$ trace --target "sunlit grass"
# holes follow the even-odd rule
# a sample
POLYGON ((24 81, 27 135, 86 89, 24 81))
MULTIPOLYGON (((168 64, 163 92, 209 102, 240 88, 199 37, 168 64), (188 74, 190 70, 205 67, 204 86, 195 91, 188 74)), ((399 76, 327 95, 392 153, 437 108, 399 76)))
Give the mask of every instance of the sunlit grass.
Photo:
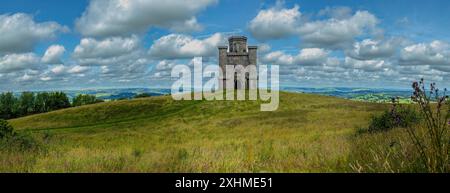
MULTIPOLYGON (((74 108, 12 120, 9 122, 19 131, 31 130, 37 135, 45 134, 51 136, 46 145, 47 151, 31 153, 10 153, 0 152, 0 171, 37 172, 353 172, 392 171, 379 168, 371 169, 366 166, 373 160, 358 160, 370 158, 363 152, 370 152, 367 143, 371 143, 375 147, 382 147, 391 142, 388 137, 366 136, 355 136, 355 129, 367 125, 371 115, 382 112, 388 105, 359 102, 317 95, 288 93, 282 92, 280 98, 280 108, 274 112, 263 112, 259 111, 261 101, 173 101, 169 96, 110 102, 74 108)), ((405 134, 392 130, 392 136, 402 136, 405 134)))

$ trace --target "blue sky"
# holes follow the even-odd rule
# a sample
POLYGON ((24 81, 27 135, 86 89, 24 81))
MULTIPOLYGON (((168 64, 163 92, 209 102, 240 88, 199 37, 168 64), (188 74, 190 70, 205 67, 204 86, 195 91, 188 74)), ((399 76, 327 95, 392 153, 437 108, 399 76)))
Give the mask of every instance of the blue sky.
POLYGON ((167 87, 171 86, 170 70, 174 65, 188 63, 194 56, 202 56, 208 64, 216 64, 216 47, 225 43, 228 36, 237 34, 247 36, 250 44, 259 46, 258 64, 278 64, 281 70, 280 81, 283 86, 322 87, 340 86, 349 87, 374 87, 407 88, 412 81, 422 78, 450 87, 450 11, 450 2, 445 0, 416 1, 412 0, 351 0, 327 1, 323 0, 277 1, 251 0, 247 1, 227 0, 158 1, 154 0, 87 0, 69 1, 43 0, 31 3, 27 0, 4 0, 0 6, 0 50, 0 90, 45 90, 126 87, 167 87))

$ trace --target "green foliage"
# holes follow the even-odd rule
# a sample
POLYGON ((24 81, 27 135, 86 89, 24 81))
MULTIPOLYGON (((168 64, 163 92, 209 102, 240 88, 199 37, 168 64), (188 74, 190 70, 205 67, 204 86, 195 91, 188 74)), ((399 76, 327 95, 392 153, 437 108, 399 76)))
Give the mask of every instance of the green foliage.
POLYGON ((96 103, 103 102, 103 100, 98 99, 94 96, 90 95, 79 95, 75 97, 72 105, 67 96, 64 92, 41 92, 37 93, 29 92, 23 92, 19 97, 15 97, 13 93, 9 92, 0 94, 0 119, 11 119, 25 116, 35 114, 48 112, 61 109, 68 108, 72 106, 79 106, 96 103))
POLYGON ((21 151, 25 151, 38 148, 39 147, 39 143, 35 140, 33 136, 28 133, 19 133, 15 132, 13 128, 7 121, 0 119, 0 147, 4 150, 14 151, 17 150, 21 151))
POLYGON ((13 135, 14 134, 13 127, 6 121, 2 119, 0 119, 0 140, 8 137, 13 135))
POLYGON ((390 130, 394 128, 406 128, 411 126, 420 122, 421 118, 420 116, 413 108, 405 106, 406 107, 401 107, 397 109, 396 108, 395 117, 392 110, 388 111, 384 111, 382 114, 374 116, 371 117, 370 123, 368 129, 369 132, 373 132, 386 131, 390 130))
POLYGON ((407 136, 402 138, 398 137, 394 138, 388 135, 382 135, 387 132, 372 133, 369 135, 360 135, 365 136, 361 143, 355 146, 358 153, 353 153, 360 160, 365 160, 365 163, 357 162, 353 166, 356 170, 361 171, 369 169, 369 171, 397 172, 399 167, 406 171, 423 172, 439 172, 448 173, 450 170, 450 161, 449 157, 450 141, 449 127, 450 127, 450 106, 446 89, 441 93, 435 83, 431 83, 429 89, 426 89, 423 78, 419 82, 412 83, 413 93, 411 99, 419 111, 408 110, 401 106, 397 100, 393 99, 392 109, 372 118, 369 131, 385 131, 397 127, 401 127, 405 128, 403 131, 407 136), (373 146, 374 141, 381 141, 386 139, 390 141, 381 142, 382 145, 373 146), (367 147, 369 152, 361 150, 360 147, 367 147), (367 155, 372 156, 373 160, 367 159, 367 155), (368 140, 368 138, 377 138, 374 140, 368 140), (370 143, 365 143, 365 141, 370 141, 370 143))
MULTIPOLYGON (((19 130, 32 130, 36 135, 48 131, 54 135, 46 145, 47 154, 34 157, 36 164, 31 163, 28 170, 22 169, 19 163, 12 163, 2 171, 61 172, 329 172, 350 171, 347 161, 349 141, 349 135, 353 134, 352 125, 366 125, 370 114, 384 110, 383 104, 357 102, 331 97, 280 92, 280 108, 274 112, 260 112, 261 101, 175 101, 169 96, 158 96, 134 100, 116 101, 73 108, 11 120, 14 127, 19 130)), ((19 157, 28 157, 27 153, 19 157)))
POLYGON ((30 92, 23 92, 19 98, 18 101, 19 107, 18 111, 19 115, 27 115, 32 114, 36 112, 34 108, 35 106, 36 101, 34 100, 36 99, 34 93, 30 92))
POLYGON ((80 106, 84 105, 93 104, 97 103, 104 102, 103 100, 95 98, 97 97, 93 95, 83 94, 78 94, 73 100, 72 105, 75 106, 80 106))
POLYGON ((416 158, 418 156, 404 128, 394 129, 384 132, 366 133, 354 135, 354 126, 368 125, 371 114, 381 114, 387 108, 385 104, 357 102, 331 97, 280 92, 280 108, 274 112, 260 112, 260 101, 175 101, 169 96, 162 96, 133 100, 117 101, 68 109, 10 120, 11 124, 20 132, 32 130, 35 137, 42 136, 45 142, 45 154, 28 152, 9 155, 0 153, 0 171, 15 172, 422 172, 426 172, 416 158))
POLYGON ((49 94, 49 99, 50 97, 49 103, 50 111, 55 110, 71 107, 71 105, 68 98, 66 94, 62 92, 53 92, 49 94))
POLYGON ((8 119, 16 117, 18 109, 17 110, 18 103, 17 105, 17 100, 14 96, 12 92, 6 92, 8 93, 4 93, 0 94, 0 118, 3 119, 8 119))
POLYGON ((140 93, 142 94, 138 94, 133 97, 135 98, 143 98, 150 97, 152 96, 148 93, 140 93))
POLYGON ((8 151, 28 151, 37 150, 42 147, 41 146, 39 142, 29 133, 15 133, 15 134, 7 138, 0 140, 0 147, 3 148, 8 151))

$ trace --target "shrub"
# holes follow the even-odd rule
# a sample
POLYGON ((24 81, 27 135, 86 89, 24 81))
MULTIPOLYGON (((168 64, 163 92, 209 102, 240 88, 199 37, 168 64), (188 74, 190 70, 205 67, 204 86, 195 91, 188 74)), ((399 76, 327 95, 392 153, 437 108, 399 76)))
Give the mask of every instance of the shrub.
POLYGON ((416 124, 420 122, 421 116, 413 108, 406 106, 400 106, 397 99, 392 99, 392 110, 383 112, 381 115, 376 116, 372 116, 368 130, 370 132, 388 131, 394 128, 406 128, 416 124))
POLYGON ((15 132, 13 128, 7 121, 3 120, 0 119, 0 144, 1 150, 12 151, 20 150, 19 151, 35 150, 40 148, 40 146, 38 142, 33 136, 28 133, 19 133, 15 132))
POLYGON ((0 119, 0 140, 7 138, 11 136, 13 136, 14 133, 12 125, 11 127, 8 122, 2 119, 0 119))
POLYGON ((84 94, 79 94, 73 99, 72 106, 81 106, 85 105, 94 104, 102 102, 105 102, 101 99, 97 99, 96 96, 92 95, 84 94))
POLYGON ((148 93, 141 93, 136 95, 133 97, 137 99, 138 98, 145 98, 150 97, 152 96, 148 93))

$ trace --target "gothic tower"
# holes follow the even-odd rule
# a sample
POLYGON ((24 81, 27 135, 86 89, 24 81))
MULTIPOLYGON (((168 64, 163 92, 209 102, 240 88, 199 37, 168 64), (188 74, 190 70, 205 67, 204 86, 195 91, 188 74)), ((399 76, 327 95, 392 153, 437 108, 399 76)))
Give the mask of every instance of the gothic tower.
MULTIPOLYGON (((229 46, 219 46, 219 65, 222 70, 223 74, 219 81, 220 89, 226 88, 226 83, 227 79, 226 72, 226 68, 229 64, 235 67, 239 65, 246 67, 253 65, 256 70, 257 64, 257 46, 247 46, 247 38, 244 36, 232 36, 228 38, 229 46)), ((239 71, 235 72, 234 85, 234 89, 256 89, 256 84, 249 84, 252 82, 256 83, 257 77, 252 77, 248 75, 250 74, 245 73, 245 82, 238 81, 237 76, 238 72, 239 71)))

